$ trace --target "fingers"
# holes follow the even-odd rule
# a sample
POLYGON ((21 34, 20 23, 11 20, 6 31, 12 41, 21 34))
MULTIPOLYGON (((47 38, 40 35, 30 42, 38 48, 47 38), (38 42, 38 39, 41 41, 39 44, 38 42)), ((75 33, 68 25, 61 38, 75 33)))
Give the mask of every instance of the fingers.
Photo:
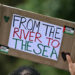
POLYGON ((66 55, 67 60, 69 64, 72 63, 71 57, 68 55, 66 55))

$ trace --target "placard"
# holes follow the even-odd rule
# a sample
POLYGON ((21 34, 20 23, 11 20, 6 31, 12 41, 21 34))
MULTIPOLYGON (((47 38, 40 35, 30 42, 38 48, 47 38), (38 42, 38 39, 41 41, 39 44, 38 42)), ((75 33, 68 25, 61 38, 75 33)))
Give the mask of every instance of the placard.
POLYGON ((41 21, 26 17, 15 14, 13 16, 12 22, 10 35, 9 40, 8 46, 11 48, 12 48, 22 51, 26 52, 40 56, 42 56, 50 59, 57 60, 58 58, 60 48, 63 34, 63 27, 56 25, 48 23, 41 21))
POLYGON ((12 56, 20 58, 27 60, 29 60, 37 63, 44 64, 55 67, 60 69, 67 70, 68 70, 68 64, 66 60, 66 54, 69 54, 71 57, 73 62, 75 62, 75 23, 70 21, 65 20, 51 17, 27 11, 4 5, 1 4, 0 7, 0 42, 1 48, 0 53, 4 53, 3 54, 12 56))

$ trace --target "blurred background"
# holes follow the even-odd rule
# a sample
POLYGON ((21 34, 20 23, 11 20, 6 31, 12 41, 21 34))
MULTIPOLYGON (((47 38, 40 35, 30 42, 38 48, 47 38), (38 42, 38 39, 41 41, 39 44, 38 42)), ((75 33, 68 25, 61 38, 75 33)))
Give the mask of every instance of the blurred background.
MULTIPOLYGON (((0 3, 15 7, 20 8, 24 10, 26 10, 42 14, 48 16, 56 17, 59 18, 68 20, 73 21, 75 21, 75 16, 74 18, 75 14, 75 0, 0 0, 0 3)), ((40 64, 36 63, 30 61, 17 58, 9 56, 8 56, 1 54, 0 55, 0 75, 8 75, 8 73, 12 72, 12 71, 21 66, 26 65, 31 66, 38 70, 39 71, 41 75, 70 75, 69 72, 62 70, 56 69, 56 68, 45 65, 40 64)))

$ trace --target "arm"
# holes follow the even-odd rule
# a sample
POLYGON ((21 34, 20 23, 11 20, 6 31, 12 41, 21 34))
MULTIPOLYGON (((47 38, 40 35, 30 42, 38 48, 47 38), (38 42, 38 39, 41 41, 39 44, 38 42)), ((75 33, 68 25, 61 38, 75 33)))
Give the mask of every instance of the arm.
POLYGON ((71 57, 68 55, 66 55, 66 57, 68 62, 69 68, 69 72, 70 70, 71 75, 75 75, 75 63, 72 63, 71 57))

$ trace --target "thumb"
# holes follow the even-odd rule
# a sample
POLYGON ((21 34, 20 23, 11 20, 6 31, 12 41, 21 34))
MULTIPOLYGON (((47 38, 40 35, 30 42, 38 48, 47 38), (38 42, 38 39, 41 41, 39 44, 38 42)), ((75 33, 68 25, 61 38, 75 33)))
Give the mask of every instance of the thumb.
POLYGON ((71 57, 68 55, 66 55, 67 60, 70 65, 72 62, 71 57))

